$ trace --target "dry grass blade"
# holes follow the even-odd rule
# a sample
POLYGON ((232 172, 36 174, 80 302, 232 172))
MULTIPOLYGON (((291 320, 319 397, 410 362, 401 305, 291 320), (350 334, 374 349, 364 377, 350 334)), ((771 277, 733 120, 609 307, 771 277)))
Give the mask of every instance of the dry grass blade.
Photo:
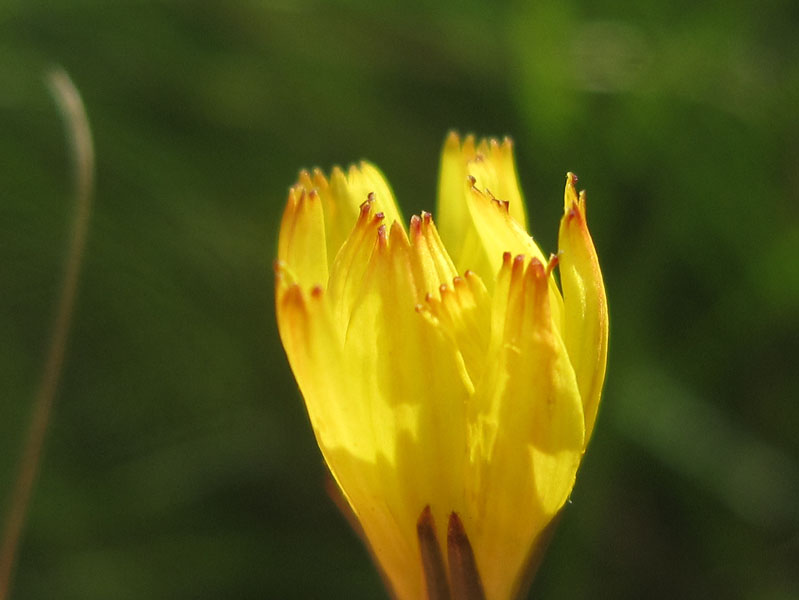
POLYGON ((65 351, 71 324, 91 209, 94 167, 94 153, 88 120, 80 94, 67 74, 62 69, 54 69, 47 74, 47 83, 65 122, 75 174, 76 207, 52 332, 42 373, 34 403, 30 426, 24 443, 17 477, 13 484, 0 550, 0 600, 5 600, 9 595, 16 556, 29 502, 39 469, 45 438, 54 400, 63 368, 65 351))

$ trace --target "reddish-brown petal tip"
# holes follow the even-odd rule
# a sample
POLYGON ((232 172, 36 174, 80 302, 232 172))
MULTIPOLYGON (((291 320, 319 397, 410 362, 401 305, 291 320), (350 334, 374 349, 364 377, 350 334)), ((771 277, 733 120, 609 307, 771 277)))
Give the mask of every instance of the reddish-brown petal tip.
POLYGON ((526 256, 521 254, 514 257, 512 264, 511 271, 511 282, 519 280, 524 276, 525 270, 525 264, 526 256))
POLYGON ((410 230, 411 239, 416 240, 421 234, 421 226, 422 222, 420 217, 418 215, 414 215, 411 217, 409 230, 410 230))
POLYGON ((574 218, 580 219, 581 215, 578 205, 573 201, 566 215, 567 219, 567 223, 571 222, 574 218))
POLYGON ((546 277, 547 272, 544 266, 541 262, 537 257, 532 257, 529 268, 537 278, 542 278, 546 277))
POLYGON ((311 187, 312 183, 311 175, 307 169, 301 169, 298 176, 298 181, 299 185, 311 187))
POLYGON ((552 272, 559 262, 559 256, 556 254, 550 254, 549 260, 547 264, 546 271, 548 277, 552 272))
POLYGON ((280 299, 280 305, 283 307, 291 306, 297 309, 305 310, 305 304, 302 291, 298 283, 293 283, 287 288, 280 299))

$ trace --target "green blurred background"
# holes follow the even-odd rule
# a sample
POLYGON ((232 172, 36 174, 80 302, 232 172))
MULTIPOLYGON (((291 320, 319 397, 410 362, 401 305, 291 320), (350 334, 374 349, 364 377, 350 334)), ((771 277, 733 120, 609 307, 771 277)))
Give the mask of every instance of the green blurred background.
POLYGON ((62 124, 42 77, 54 63, 65 67, 81 90, 93 129, 97 158, 96 203, 65 370, 17 570, 15 599, 384 598, 368 556, 324 492, 324 468, 275 330, 271 273, 279 214, 299 168, 371 159, 387 173, 406 215, 434 205, 439 151, 447 130, 513 136, 534 233, 546 251, 555 250, 565 171, 575 171, 589 194, 589 218, 605 274, 611 309, 610 367, 598 426, 566 514, 530 596, 534 598, 799 598, 799 259, 799 5, 794 1, 675 3, 570 0, 553 4, 442 2, 385 6, 370 2, 140 2, 4 0, 0 6, 0 504, 4 509, 49 337, 72 211, 72 181, 62 124))

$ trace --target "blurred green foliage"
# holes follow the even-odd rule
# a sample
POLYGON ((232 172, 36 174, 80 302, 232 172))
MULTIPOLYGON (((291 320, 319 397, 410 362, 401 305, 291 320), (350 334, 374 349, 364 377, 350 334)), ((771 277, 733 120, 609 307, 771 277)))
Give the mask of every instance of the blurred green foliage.
POLYGON ((67 70, 81 90, 93 128, 97 157, 96 203, 67 363, 19 562, 14 598, 375 598, 384 594, 365 551, 323 492, 324 468, 273 324, 271 264, 279 215, 298 168, 372 159, 388 175, 406 215, 433 207, 439 148, 448 129, 514 137, 534 233, 546 250, 555 250, 564 172, 574 170, 588 191, 590 221, 606 277, 611 309, 611 356, 601 417, 571 501, 531 598, 731 598, 776 600, 799 597, 799 403, 799 11, 794 1, 635 3, 629 0, 567 1, 557 3, 413 2, 391 7, 369 2, 132 2, 5 0, 0 11, 0 507, 6 502, 48 338, 71 216, 71 176, 61 124, 42 77, 55 62, 67 70))

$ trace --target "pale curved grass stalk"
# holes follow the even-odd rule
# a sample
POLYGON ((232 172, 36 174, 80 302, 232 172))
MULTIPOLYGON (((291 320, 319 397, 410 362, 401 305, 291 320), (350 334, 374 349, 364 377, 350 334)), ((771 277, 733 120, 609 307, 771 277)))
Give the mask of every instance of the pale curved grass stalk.
POLYGON ((64 272, 52 332, 40 382, 34 401, 31 421, 20 459, 17 477, 13 484, 0 550, 0 600, 6 600, 10 591, 17 552, 26 517, 27 510, 39 469, 50 416, 63 368, 65 351, 70 329, 90 216, 94 173, 94 153, 89 124, 80 94, 65 71, 57 67, 46 74, 47 83, 64 120, 75 174, 76 204, 70 239, 64 264, 64 272))

